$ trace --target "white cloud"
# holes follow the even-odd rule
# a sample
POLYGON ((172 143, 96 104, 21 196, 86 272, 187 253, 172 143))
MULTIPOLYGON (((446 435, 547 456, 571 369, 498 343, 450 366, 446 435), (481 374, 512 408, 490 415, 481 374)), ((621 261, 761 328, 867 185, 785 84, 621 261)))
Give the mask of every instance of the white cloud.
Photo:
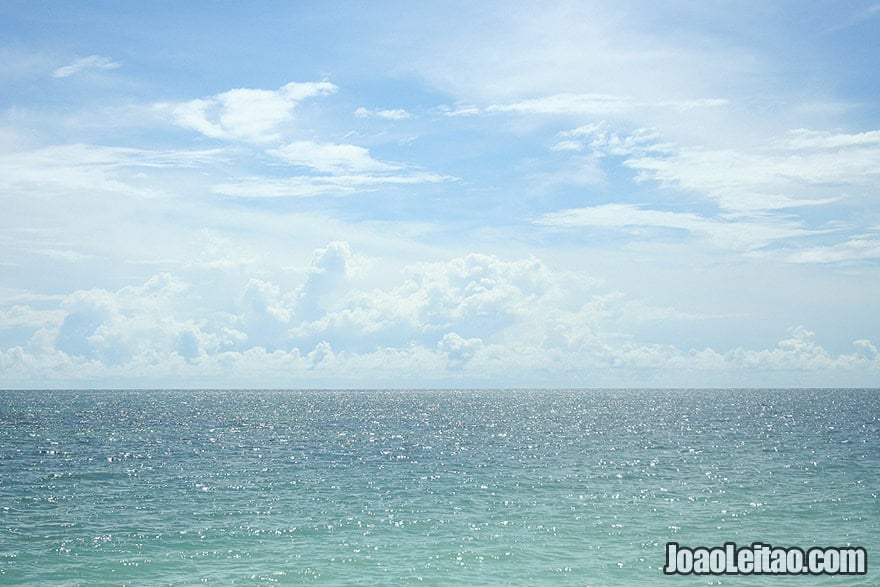
POLYGON ((161 104, 157 106, 160 110, 168 111, 179 125, 196 131, 213 138, 265 142, 280 138, 280 127, 292 119, 297 104, 307 98, 332 94, 339 89, 333 83, 325 82, 288 83, 277 90, 267 90, 242 88, 230 90, 210 97, 177 104, 161 104))
POLYGON ((404 120, 412 117, 411 113, 403 109, 368 109, 360 106, 355 112, 355 116, 362 118, 378 118, 388 120, 404 120))
POLYGON ((112 70, 121 67, 121 64, 109 58, 98 55, 91 55, 76 60, 68 65, 60 67, 54 70, 52 74, 54 78, 64 78, 90 70, 112 70))

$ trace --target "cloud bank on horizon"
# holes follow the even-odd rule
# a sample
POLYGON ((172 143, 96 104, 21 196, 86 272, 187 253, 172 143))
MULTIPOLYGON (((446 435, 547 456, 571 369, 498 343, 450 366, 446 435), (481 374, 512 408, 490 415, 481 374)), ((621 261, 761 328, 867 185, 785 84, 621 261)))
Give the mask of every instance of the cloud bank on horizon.
POLYGON ((420 6, 264 2, 253 5, 132 6, 86 2, 43 10, 23 1, 0 6, 0 240, 0 387, 21 387, 876 386, 880 375, 880 204, 879 5, 869 2, 805 5, 781 2, 713 3, 562 2, 549 5, 428 3, 420 6))

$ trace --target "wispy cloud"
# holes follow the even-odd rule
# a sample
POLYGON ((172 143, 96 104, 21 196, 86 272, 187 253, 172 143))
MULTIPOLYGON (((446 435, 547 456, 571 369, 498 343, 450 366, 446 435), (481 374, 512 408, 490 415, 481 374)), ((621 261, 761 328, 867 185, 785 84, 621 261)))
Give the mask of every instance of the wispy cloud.
POLYGON ((115 61, 110 58, 98 55, 92 55, 75 60, 69 64, 55 69, 52 74, 54 78, 66 78, 85 71, 92 70, 112 70, 121 67, 121 63, 115 61))
POLYGON ((125 170, 186 168, 202 166, 222 159, 221 150, 156 150, 76 144, 45 147, 0 155, 0 186, 7 195, 36 193, 43 196, 78 193, 86 194, 109 193, 149 196, 155 196, 156 192, 143 186, 143 181, 127 183, 121 177, 125 170))
POLYGON ((371 157, 368 149, 350 144, 319 143, 311 141, 296 141, 267 152, 292 165, 307 167, 322 173, 338 173, 372 171, 388 171, 401 168, 400 166, 381 162, 371 157))
POLYGON ((797 129, 749 148, 713 149, 695 146, 685 147, 663 141, 656 131, 641 128, 627 134, 606 122, 592 123, 558 133, 554 151, 592 154, 593 163, 611 155, 636 172, 636 182, 656 182, 671 194, 683 192, 710 201, 721 209, 713 216, 616 203, 551 212, 539 217, 536 224, 557 229, 598 228, 620 231, 640 240, 669 239, 672 235, 660 231, 680 231, 691 239, 698 239, 722 249, 752 253, 778 243, 786 246, 777 256, 793 263, 846 263, 878 258, 877 237, 847 236, 855 227, 842 222, 827 222, 811 229, 799 208, 832 205, 846 198, 853 205, 870 200, 880 173, 880 131, 846 133, 797 129), (814 244, 818 236, 837 232, 837 242, 814 244))
POLYGON ((412 114, 404 109, 368 109, 360 106, 355 112, 355 116, 362 118, 377 118, 389 120, 401 120, 411 118, 412 114))
POLYGON ((403 164, 384 162, 372 157, 368 149, 353 144, 322 143, 311 141, 296 141, 265 152, 291 166, 302 170, 301 174, 283 178, 253 176, 233 182, 226 182, 214 186, 213 191, 226 196, 256 198, 291 197, 343 196, 376 189, 380 186, 399 186, 452 181, 456 178, 409 167, 403 164))
POLYGON ((857 12, 850 15, 846 21, 830 28, 828 32, 835 32, 849 28, 860 24, 866 21, 874 18, 880 15, 880 3, 876 4, 873 4, 857 12))
POLYGON ((375 190, 382 186, 412 186, 420 184, 454 181, 455 178, 434 173, 414 170, 401 170, 400 172, 383 174, 367 173, 328 175, 304 175, 280 179, 255 176, 231 182, 217 184, 213 188, 214 193, 233 197, 252 198, 342 196, 375 190))
MULTIPOLYGON (((177 125, 195 130, 206 136, 219 139, 244 141, 240 147, 260 161, 267 155, 289 167, 289 176, 283 177, 262 175, 259 171, 240 174, 236 180, 216 182, 212 188, 213 193, 242 198, 341 196, 373 190, 383 185, 412 185, 449 181, 455 179, 402 163, 382 161, 373 157, 368 149, 359 145, 315 140, 289 140, 298 134, 296 128, 285 126, 293 119, 294 111, 301 101, 311 97, 325 96, 337 92, 339 88, 330 82, 292 82, 276 90, 234 89, 208 98, 173 104, 158 104, 155 109, 170 113, 177 125)), ((411 116, 404 110, 370 110, 358 108, 356 116, 398 120, 411 116)))
POLYGON ((636 171, 636 182, 653 181, 666 188, 713 201, 727 213, 749 215, 771 210, 832 204, 848 196, 870 193, 880 175, 880 131, 868 131, 854 134, 798 129, 779 137, 743 147, 710 148, 697 145, 683 146, 666 140, 654 129, 621 130, 602 120, 558 133, 558 141, 550 148, 563 152, 586 152, 595 157, 618 156, 624 166, 636 171))
POLYGON ((880 171, 880 131, 846 133, 797 129, 749 148, 714 149, 696 146, 683 147, 666 141, 654 130, 642 129, 626 132, 605 121, 583 125, 557 134, 559 140, 552 148, 560 152, 590 153, 593 162, 612 155, 636 173, 636 182, 656 182, 673 193, 681 192, 710 201, 721 209, 713 217, 689 212, 674 212, 629 204, 614 204, 568 209, 543 215, 536 221, 538 225, 557 228, 598 228, 621 231, 636 239, 651 240, 671 237, 659 231, 683 231, 688 237, 705 241, 720 249, 751 252, 784 242, 788 251, 779 257, 797 263, 842 263, 876 258, 879 254, 876 238, 851 237, 842 242, 810 246, 812 238, 836 232, 845 236, 852 228, 838 222, 812 229, 794 213, 798 208, 836 204, 845 198, 852 200, 871 198, 880 171))
POLYGON ((547 96, 510 103, 490 105, 486 108, 486 112, 503 112, 525 114, 578 115, 601 116, 648 108, 669 108, 682 112, 697 108, 725 106, 728 102, 724 99, 667 100, 646 101, 624 96, 596 94, 561 93, 547 96))
POLYGON ((734 219, 710 218, 693 213, 674 212, 646 209, 639 206, 626 204, 607 204, 598 206, 570 209, 544 215, 535 222, 540 225, 557 228, 599 228, 629 230, 645 228, 683 230, 690 234, 707 239, 715 246, 725 249, 746 251, 758 249, 780 240, 811 235, 819 232, 807 230, 798 222, 769 218, 763 221, 739 218, 734 219))
POLYGON ((802 151, 865 147, 875 149, 880 147, 880 130, 875 130, 852 134, 804 129, 795 129, 790 131, 780 140, 776 143, 780 149, 786 149, 802 151))
POLYGON ((856 193, 873 190, 880 175, 880 133, 874 131, 857 134, 794 131, 782 140, 775 140, 746 149, 737 148, 713 149, 697 147, 682 147, 663 154, 640 154, 627 160, 624 164, 638 172, 638 179, 655 181, 666 187, 685 190, 714 200, 725 210, 736 213, 746 213, 795 207, 827 204, 837 201, 847 192, 856 193))
POLYGON ((851 239, 845 242, 832 245, 806 248, 791 254, 788 259, 796 263, 845 263, 869 260, 880 259, 880 239, 873 237, 863 237, 851 239))
POLYGON ((446 106, 441 106, 440 111, 444 116, 451 117, 475 116, 482 113, 482 109, 474 104, 456 103, 454 107, 446 106))

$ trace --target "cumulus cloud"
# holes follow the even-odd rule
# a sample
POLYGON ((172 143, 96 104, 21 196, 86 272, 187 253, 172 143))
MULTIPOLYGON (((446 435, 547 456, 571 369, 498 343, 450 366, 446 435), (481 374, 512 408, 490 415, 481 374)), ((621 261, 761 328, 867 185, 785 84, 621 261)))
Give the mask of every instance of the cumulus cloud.
POLYGON ((348 243, 340 241, 331 243, 327 247, 316 250, 305 281, 296 295, 296 308, 297 316, 300 321, 313 321, 321 317, 327 310, 334 294, 337 293, 349 273, 348 267, 352 259, 352 255, 348 243))
POLYGON ((588 150, 594 155, 600 157, 610 156, 627 157, 637 154, 656 153, 667 153, 672 149, 672 145, 662 143, 659 133, 655 129, 640 128, 628 133, 617 130, 605 120, 597 122, 589 123, 557 134, 561 140, 551 148, 561 151, 579 151, 588 150))
POLYGON ((72 292, 49 310, 37 310, 21 304, 3 309, 7 328, 32 332, 27 340, 0 338, 0 381, 5 385, 44 385, 59 376, 65 383, 105 381, 112 386, 133 377, 143 385, 210 381, 220 385, 302 385, 302 381, 360 385, 470 381, 488 385, 515 385, 520 381, 554 384, 608 383, 623 373, 654 378, 628 382, 643 385, 648 381, 681 384, 680 374, 726 376, 732 381, 752 381, 749 377, 791 371, 870 378, 880 371, 880 355, 871 339, 857 339, 851 353, 833 354, 819 344, 814 333, 798 325, 772 349, 682 349, 671 343, 634 340, 628 329, 639 322, 701 319, 670 308, 658 308, 616 292, 599 289, 596 282, 581 275, 553 270, 538 259, 503 260, 495 256, 475 254, 407 267, 400 281, 375 289, 361 289, 352 278, 359 261, 346 242, 335 242, 316 250, 301 284, 287 288, 266 279, 248 278, 232 296, 212 296, 202 287, 164 272, 143 283, 115 290, 95 289, 72 292))
POLYGON ((244 287, 239 297, 234 327, 244 335, 237 347, 260 347, 272 351, 281 348, 289 342, 288 329, 292 314, 292 296, 281 292, 278 286, 270 282, 251 278, 244 287))
MULTIPOLYGON (((865 363, 865 357, 858 352, 848 355, 833 356, 815 341, 815 332, 810 331, 801 325, 789 329, 789 337, 780 341, 775 348, 758 350, 738 348, 727 353, 724 358, 726 363, 740 367, 768 370, 783 370, 814 371, 844 367, 852 363, 865 363)), ((864 347, 864 341, 857 341, 859 347, 864 347)))
POLYGON ((447 357, 449 367, 453 369, 459 369, 463 368, 465 364, 473 358, 477 351, 481 349, 483 345, 482 340, 476 337, 465 339, 453 331, 443 336, 437 345, 437 349, 447 357))
POLYGON ((294 110, 299 103, 307 98, 332 94, 339 89, 333 83, 319 82, 289 83, 276 90, 241 88, 230 90, 210 97, 177 104, 160 104, 158 109, 170 112, 177 124, 196 131, 212 138, 263 142, 275 140, 280 137, 279 128, 292 119, 294 110))
POLYGON ((54 350, 60 351, 74 360, 94 361, 111 366, 128 362, 142 352, 170 352, 176 348, 188 322, 183 316, 183 306, 188 305, 187 285, 168 274, 160 274, 139 286, 127 286, 115 292, 99 289, 74 292, 61 304, 66 314, 58 329, 54 339, 54 350))
POLYGON ((68 65, 60 67, 54 70, 52 74, 54 78, 64 78, 72 76, 88 70, 113 70, 122 66, 119 62, 114 61, 110 58, 98 55, 91 55, 76 60, 68 65))

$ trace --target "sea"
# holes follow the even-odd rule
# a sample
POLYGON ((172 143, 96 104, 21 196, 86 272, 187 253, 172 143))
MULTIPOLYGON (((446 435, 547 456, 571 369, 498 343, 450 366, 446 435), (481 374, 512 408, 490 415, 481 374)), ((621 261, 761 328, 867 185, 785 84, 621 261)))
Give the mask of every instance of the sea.
POLYGON ((662 585, 880 585, 880 390, 858 389, 505 390, 192 390, 0 391, 0 585, 92 586, 97 585, 662 585), (790 548, 853 546, 866 549, 868 566, 866 575, 665 575, 668 542, 688 547, 761 544, 790 548))

